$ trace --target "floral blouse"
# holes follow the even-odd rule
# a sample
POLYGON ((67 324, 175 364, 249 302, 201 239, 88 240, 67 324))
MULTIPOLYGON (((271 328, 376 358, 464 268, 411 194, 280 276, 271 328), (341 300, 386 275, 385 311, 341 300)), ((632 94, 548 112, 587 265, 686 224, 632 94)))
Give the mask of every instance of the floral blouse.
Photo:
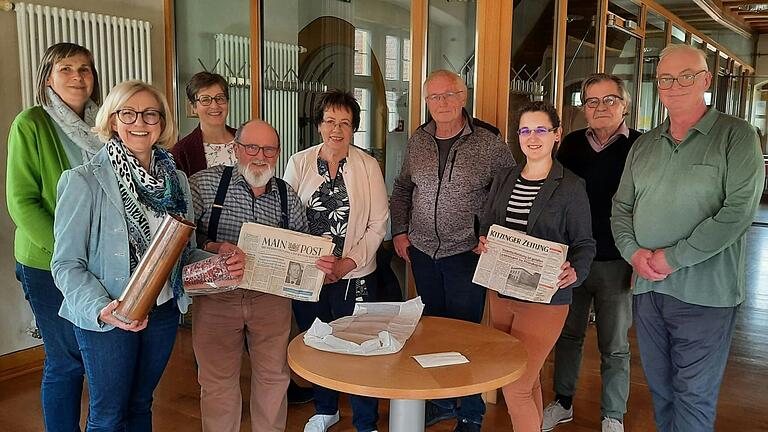
MULTIPOLYGON (((349 198, 342 171, 347 159, 342 159, 339 163, 338 171, 335 178, 331 180, 328 162, 318 157, 317 162, 318 174, 323 177, 324 181, 313 194, 309 201, 307 208, 307 216, 309 223, 309 229, 311 234, 330 238, 334 244, 333 256, 341 257, 343 252, 349 218, 350 207, 349 198)), ((364 279, 360 278, 353 281, 349 291, 359 300, 363 300, 363 297, 369 295, 364 279)))
POLYGON ((234 154, 234 144, 232 143, 215 144, 211 143, 204 143, 203 145, 206 159, 207 167, 211 167, 220 165, 233 166, 236 164, 237 160, 234 154))
POLYGON ((325 180, 313 194, 307 206, 307 215, 311 234, 321 236, 332 239, 334 246, 333 255, 341 257, 343 251, 349 217, 349 198, 342 172, 347 159, 340 160, 338 171, 335 178, 331 180, 328 162, 318 157, 317 162, 318 172, 325 180))

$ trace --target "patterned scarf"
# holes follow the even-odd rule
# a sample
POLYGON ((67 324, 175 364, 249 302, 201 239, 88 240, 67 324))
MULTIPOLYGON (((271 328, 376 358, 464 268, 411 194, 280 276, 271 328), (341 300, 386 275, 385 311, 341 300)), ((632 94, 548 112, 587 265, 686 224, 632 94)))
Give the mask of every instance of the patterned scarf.
POLYGON ((101 149, 102 145, 97 136, 92 130, 99 107, 90 99, 86 102, 83 120, 49 87, 45 89, 51 104, 42 106, 48 114, 56 123, 70 140, 76 144, 80 149, 83 157, 83 162, 87 162, 101 149))
MULTIPOLYGON (((149 172, 143 168, 137 159, 119 138, 115 137, 105 144, 110 161, 117 176, 120 193, 125 208, 129 239, 130 271, 134 272, 139 262, 147 251, 152 238, 150 226, 141 205, 145 206, 157 217, 162 218, 167 213, 184 216, 187 210, 187 203, 179 182, 174 161, 167 151, 156 146, 153 147, 153 153, 149 172)), ((189 252, 188 247, 183 250, 181 259, 175 265, 171 275, 171 285, 176 299, 182 293, 182 280, 181 275, 182 265, 186 260, 189 252)))

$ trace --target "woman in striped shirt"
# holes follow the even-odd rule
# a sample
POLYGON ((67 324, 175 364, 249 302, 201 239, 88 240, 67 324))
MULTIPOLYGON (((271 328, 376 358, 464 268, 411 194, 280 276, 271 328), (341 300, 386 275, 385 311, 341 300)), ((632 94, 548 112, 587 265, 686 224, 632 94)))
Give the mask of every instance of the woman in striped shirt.
POLYGON ((494 180, 485 208, 477 252, 487 252, 486 235, 491 225, 496 224, 524 232, 531 236, 568 245, 567 261, 562 265, 556 292, 548 304, 529 302, 493 293, 489 296, 492 322, 495 328, 508 333, 522 341, 528 353, 526 372, 520 379, 504 387, 503 392, 515 432, 537 432, 541 430, 543 406, 539 375, 544 362, 560 334, 567 315, 573 288, 579 286, 587 276, 595 251, 595 242, 592 237, 590 210, 583 180, 562 166, 553 156, 562 134, 559 117, 554 107, 544 102, 530 102, 521 107, 518 133, 522 150, 526 157, 525 163, 499 173, 494 180))

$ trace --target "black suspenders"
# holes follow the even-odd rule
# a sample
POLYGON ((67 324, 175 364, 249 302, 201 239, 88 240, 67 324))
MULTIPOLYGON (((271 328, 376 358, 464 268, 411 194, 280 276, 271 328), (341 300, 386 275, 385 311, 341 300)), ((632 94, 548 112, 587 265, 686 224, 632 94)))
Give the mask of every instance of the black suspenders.
MULTIPOLYGON (((213 242, 217 242, 217 232, 221 213, 224 207, 224 203, 231 179, 234 167, 228 166, 223 171, 217 190, 212 207, 208 227, 208 239, 213 242)), ((281 212, 281 219, 280 228, 289 229, 288 203, 287 186, 284 180, 274 177, 279 192, 281 212)))
POLYGON ((217 234, 220 216, 223 209, 223 206, 233 171, 233 167, 229 166, 224 169, 221 177, 211 210, 208 228, 208 237, 210 241, 215 242, 217 241, 217 234))
POLYGON ((288 207, 287 209, 288 202, 287 189, 287 185, 285 181, 276 177, 274 177, 279 192, 281 209, 281 223, 280 228, 289 229, 289 224, 288 207))

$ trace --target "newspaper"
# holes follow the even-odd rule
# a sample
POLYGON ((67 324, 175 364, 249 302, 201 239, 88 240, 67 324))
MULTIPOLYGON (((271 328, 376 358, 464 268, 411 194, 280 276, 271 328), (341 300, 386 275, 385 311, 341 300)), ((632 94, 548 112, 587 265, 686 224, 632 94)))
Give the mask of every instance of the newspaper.
POLYGON ((298 300, 317 302, 323 284, 324 274, 314 266, 318 258, 332 254, 333 244, 329 239, 255 223, 244 223, 240 232, 238 245, 246 255, 245 271, 240 288, 258 291, 298 300))
POLYGON ((520 232, 497 225, 492 225, 487 236, 487 252, 482 254, 473 277, 473 282, 507 296, 532 302, 549 303, 557 288, 558 276, 562 271, 560 267, 566 260, 568 246, 532 237, 520 232))
POLYGON ((419 296, 415 298, 404 302, 357 303, 352 315, 340 318, 329 323, 324 323, 317 318, 304 336, 305 344, 318 350, 353 355, 367 356, 391 354, 399 352, 413 333, 421 317, 424 306, 419 296))

